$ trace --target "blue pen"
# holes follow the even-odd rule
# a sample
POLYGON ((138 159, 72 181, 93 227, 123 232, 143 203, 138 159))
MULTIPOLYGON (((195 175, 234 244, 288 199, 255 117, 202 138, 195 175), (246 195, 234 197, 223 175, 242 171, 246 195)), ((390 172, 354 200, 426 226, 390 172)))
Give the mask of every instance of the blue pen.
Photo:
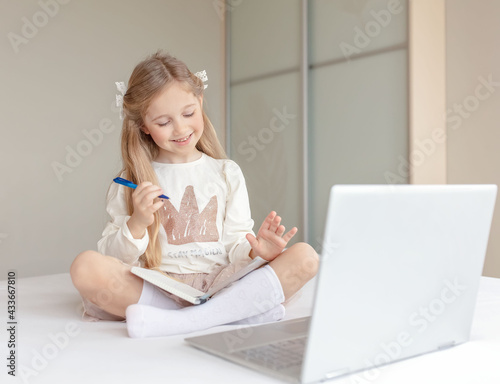
MULTIPOLYGON (((125 186, 134 189, 138 188, 137 187, 137 185, 128 180, 118 177, 112 180, 114 181, 114 182, 125 186)), ((169 199, 169 197, 165 195, 161 194, 163 195, 158 196, 159 198, 168 199, 169 199)))

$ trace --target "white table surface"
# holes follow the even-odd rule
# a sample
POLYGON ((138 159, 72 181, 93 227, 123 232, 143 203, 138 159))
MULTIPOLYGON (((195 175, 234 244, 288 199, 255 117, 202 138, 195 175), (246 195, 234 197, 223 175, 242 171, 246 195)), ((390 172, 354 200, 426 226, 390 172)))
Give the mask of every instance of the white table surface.
MULTIPOLYGON (((131 383, 282 383, 275 379, 192 348, 184 342, 185 335, 140 340, 128 338, 125 324, 118 322, 83 322, 78 315, 79 296, 73 286, 68 273, 30 278, 17 278, 17 325, 16 332, 17 376, 13 378, 7 374, 7 363, 2 363, 0 383, 131 383)), ((471 335, 471 341, 452 348, 399 362, 380 368, 375 379, 362 373, 331 381, 338 384, 369 383, 435 383, 500 384, 500 279, 482 277, 471 335)), ((289 305, 285 319, 289 319, 309 315, 314 291, 313 281, 289 305)), ((0 338, 4 352, 2 362, 6 361, 8 335, 7 326, 7 301, 6 280, 0 283, 1 316, 3 327, 0 338)), ((191 336, 233 328, 228 326, 220 326, 207 331, 189 334, 191 336)))

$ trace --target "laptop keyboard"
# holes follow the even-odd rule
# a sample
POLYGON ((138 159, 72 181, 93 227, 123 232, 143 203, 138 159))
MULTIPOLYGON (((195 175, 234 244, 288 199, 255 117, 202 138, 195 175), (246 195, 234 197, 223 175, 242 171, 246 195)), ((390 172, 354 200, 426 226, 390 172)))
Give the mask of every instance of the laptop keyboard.
POLYGON ((249 362, 255 363, 262 366, 276 370, 281 370, 295 366, 301 366, 303 359, 307 337, 302 337, 296 339, 288 340, 240 351, 235 354, 249 362))

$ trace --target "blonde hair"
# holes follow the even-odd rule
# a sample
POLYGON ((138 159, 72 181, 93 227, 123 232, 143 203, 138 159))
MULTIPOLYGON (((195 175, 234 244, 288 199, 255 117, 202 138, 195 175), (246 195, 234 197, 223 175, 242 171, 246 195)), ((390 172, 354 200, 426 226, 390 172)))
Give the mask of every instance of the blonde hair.
MULTIPOLYGON (((166 53, 159 51, 138 64, 133 71, 128 83, 128 88, 123 98, 123 112, 124 116, 121 139, 121 147, 123 168, 120 174, 124 174, 126 178, 136 184, 146 181, 159 185, 158 180, 151 163, 157 157, 159 150, 151 136, 143 132, 144 118, 151 102, 164 88, 177 81, 182 84, 198 98, 203 95, 204 85, 202 81, 191 72, 183 62, 166 53)), ((198 150, 216 159, 226 158, 225 153, 217 137, 216 132, 205 112, 202 110, 204 129, 201 137, 196 146, 198 150)), ((156 211, 153 224, 148 227, 149 243, 145 252, 141 258, 146 268, 157 268, 161 263, 161 248, 158 239, 158 234, 161 223, 159 211, 156 211)), ((132 189, 126 189, 126 203, 129 214, 133 214, 132 189)))

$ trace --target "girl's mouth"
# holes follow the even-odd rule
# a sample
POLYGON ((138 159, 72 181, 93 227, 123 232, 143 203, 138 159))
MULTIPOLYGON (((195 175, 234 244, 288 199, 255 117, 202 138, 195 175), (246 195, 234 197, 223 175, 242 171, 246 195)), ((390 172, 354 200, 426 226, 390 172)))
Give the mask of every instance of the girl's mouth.
POLYGON ((193 133, 192 133, 187 136, 183 138, 175 140, 172 140, 173 142, 178 143, 184 143, 188 141, 191 137, 193 133))

